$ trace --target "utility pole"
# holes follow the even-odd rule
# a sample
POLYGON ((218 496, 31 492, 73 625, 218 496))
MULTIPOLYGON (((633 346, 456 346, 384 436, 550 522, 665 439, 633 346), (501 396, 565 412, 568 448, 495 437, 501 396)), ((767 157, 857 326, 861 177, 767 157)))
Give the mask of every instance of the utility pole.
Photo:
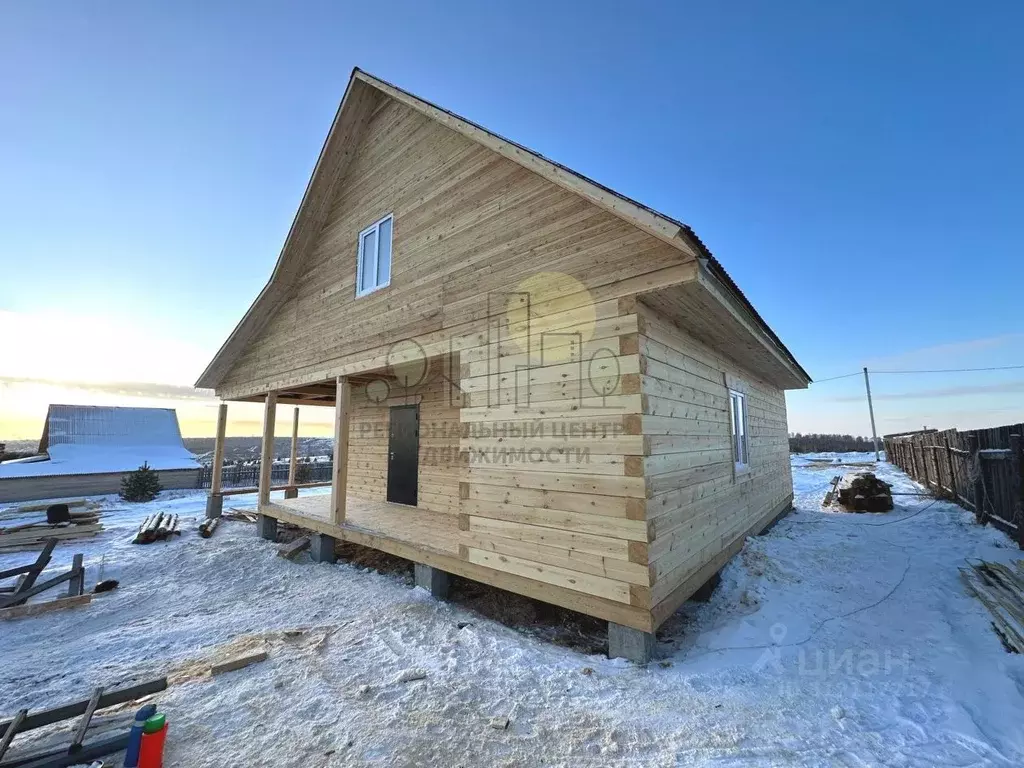
POLYGON ((863 370, 865 383, 871 423, 873 440, 876 458, 876 462, 880 460, 878 439, 875 422, 870 385, 867 366, 863 370))

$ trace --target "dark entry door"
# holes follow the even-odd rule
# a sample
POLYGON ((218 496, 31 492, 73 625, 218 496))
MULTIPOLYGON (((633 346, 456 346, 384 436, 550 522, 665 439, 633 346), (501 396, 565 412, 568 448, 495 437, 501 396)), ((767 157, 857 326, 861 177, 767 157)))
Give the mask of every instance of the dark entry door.
POLYGON ((390 407, 389 451, 387 485, 387 501, 411 505, 417 505, 418 471, 418 432, 419 410, 418 405, 390 407))

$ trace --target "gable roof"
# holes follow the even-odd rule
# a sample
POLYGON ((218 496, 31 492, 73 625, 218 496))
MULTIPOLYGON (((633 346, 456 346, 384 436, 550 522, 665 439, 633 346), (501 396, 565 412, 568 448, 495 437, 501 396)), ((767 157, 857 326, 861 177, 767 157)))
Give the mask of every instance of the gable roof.
POLYGON ((38 452, 47 455, 46 459, 15 465, 6 462, 0 465, 0 477, 13 477, 124 472, 136 469, 145 462, 156 470, 193 469, 200 467, 194 455, 184 447, 175 409, 121 407, 51 404, 48 410, 38 452))
POLYGON ((312 248, 326 218, 331 198, 355 151, 360 135, 381 96, 391 98, 577 195, 678 249, 683 260, 698 259, 713 277, 720 281, 749 314, 781 356, 810 382, 810 377, 750 303, 714 256, 689 226, 594 181, 571 169, 441 107, 355 68, 270 279, 196 383, 196 387, 215 388, 240 356, 247 342, 257 334, 286 296, 298 273, 299 266, 312 248))

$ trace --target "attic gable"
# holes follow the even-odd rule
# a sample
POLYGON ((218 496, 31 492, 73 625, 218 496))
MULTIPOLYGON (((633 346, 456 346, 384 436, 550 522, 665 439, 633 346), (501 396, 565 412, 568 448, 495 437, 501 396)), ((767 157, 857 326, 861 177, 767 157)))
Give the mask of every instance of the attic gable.
POLYGON ((269 281, 197 382, 196 387, 215 388, 228 372, 246 344, 269 320, 286 299, 304 261, 326 220, 335 191, 351 162, 367 124, 383 98, 391 98, 575 194, 678 249, 682 260, 693 260, 698 252, 687 240, 680 225, 521 146, 489 132, 475 124, 357 69, 353 73, 296 215, 269 281))
POLYGON ((340 184, 352 162, 370 120, 385 101, 394 101, 602 210, 644 234, 670 246, 667 252, 677 255, 679 263, 700 261, 703 269, 715 276, 738 302, 740 313, 753 321, 748 324, 764 342, 778 349, 784 367, 793 372, 793 381, 809 378, 689 227, 598 184, 522 146, 501 137, 465 119, 357 69, 352 76, 270 280, 199 379, 196 387, 219 388, 243 354, 251 358, 257 351, 248 347, 289 299, 304 264, 323 229, 340 184))

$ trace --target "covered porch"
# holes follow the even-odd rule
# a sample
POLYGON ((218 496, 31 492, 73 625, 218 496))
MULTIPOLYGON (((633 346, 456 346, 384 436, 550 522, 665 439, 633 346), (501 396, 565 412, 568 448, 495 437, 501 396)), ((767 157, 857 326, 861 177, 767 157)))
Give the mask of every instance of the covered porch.
POLYGON ((412 560, 421 559, 412 555, 410 548, 419 552, 426 551, 439 555, 458 557, 458 519, 456 515, 434 512, 423 508, 351 497, 347 500, 345 520, 337 525, 332 519, 331 497, 327 493, 273 501, 260 505, 260 513, 271 518, 303 527, 342 541, 348 541, 412 560))
POLYGON ((272 539, 276 534, 276 521, 291 523, 337 541, 349 541, 423 563, 427 555, 458 558, 459 448, 461 395, 450 387, 457 358, 447 355, 409 359, 404 355, 384 367, 338 376, 332 379, 286 386, 263 394, 240 396, 239 401, 263 403, 263 430, 257 488, 225 489, 221 482, 228 403, 220 405, 207 516, 219 516, 225 495, 258 491, 258 512, 261 517, 261 534, 272 539), (329 481, 302 482, 299 459, 300 409, 294 407, 287 481, 283 481, 284 460, 275 461, 275 427, 279 405, 331 407, 334 416, 333 447, 329 481), (274 493, 284 490, 283 500, 274 493))

